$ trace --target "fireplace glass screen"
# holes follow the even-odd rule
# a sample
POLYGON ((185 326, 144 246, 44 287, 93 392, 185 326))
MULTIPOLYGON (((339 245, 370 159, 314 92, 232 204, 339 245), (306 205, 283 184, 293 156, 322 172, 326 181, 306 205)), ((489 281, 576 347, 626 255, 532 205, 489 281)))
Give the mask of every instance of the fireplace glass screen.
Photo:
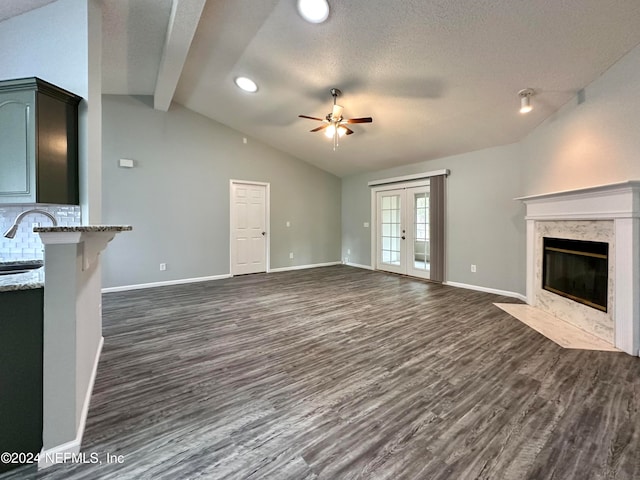
POLYGON ((543 289, 568 298, 605 312, 607 311, 608 263, 608 243, 573 240, 544 237, 543 242, 543 289))

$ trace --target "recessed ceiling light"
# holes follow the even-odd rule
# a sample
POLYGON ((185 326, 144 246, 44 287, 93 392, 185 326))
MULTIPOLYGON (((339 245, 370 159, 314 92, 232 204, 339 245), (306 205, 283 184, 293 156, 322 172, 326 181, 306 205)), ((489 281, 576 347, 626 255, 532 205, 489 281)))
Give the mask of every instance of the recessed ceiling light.
POLYGON ((255 93, 258 89, 258 87, 256 83, 248 77, 240 76, 241 77, 236 77, 234 81, 237 86, 241 89, 247 92, 251 93, 255 93))
POLYGON ((311 23, 322 23, 329 17, 329 6, 326 0, 298 0, 297 7, 300 14, 305 20, 311 23))

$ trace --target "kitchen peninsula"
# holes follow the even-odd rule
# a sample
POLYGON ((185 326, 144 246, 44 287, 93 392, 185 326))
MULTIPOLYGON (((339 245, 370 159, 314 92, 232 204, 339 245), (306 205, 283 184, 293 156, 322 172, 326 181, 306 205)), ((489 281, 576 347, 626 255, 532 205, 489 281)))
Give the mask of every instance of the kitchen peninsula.
POLYGON ((99 254, 118 233, 132 230, 131 226, 97 226, 84 226, 35 227, 34 232, 38 232, 45 247, 43 349, 43 427, 42 434, 43 446, 39 466, 44 467, 52 463, 56 453, 79 452, 92 390, 103 341, 101 311, 101 276, 99 254))

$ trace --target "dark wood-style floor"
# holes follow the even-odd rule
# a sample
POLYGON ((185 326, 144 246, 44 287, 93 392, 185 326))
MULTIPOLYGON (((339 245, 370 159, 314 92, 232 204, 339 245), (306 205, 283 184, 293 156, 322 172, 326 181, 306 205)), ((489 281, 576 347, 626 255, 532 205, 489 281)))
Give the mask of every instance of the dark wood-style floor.
POLYGON ((31 466, 2 477, 6 479, 331 479, 504 479, 640 479, 640 359, 618 353, 564 350, 491 304, 510 300, 502 297, 342 266, 319 269, 238 277, 226 280, 105 295, 104 302, 104 344, 82 449, 85 453, 123 455, 123 464, 61 465, 36 474, 31 466))

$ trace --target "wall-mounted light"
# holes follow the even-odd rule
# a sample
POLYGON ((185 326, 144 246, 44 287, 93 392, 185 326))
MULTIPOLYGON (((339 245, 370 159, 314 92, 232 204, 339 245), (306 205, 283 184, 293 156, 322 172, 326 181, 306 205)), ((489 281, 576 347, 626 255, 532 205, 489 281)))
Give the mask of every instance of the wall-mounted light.
POLYGON ((235 84, 241 89, 249 93, 255 93, 258 89, 257 85, 254 81, 247 77, 239 76, 234 79, 235 84))
POLYGON ((527 89, 519 90, 518 94, 520 98, 520 103, 521 103, 519 112, 523 114, 531 112, 533 108, 531 104, 531 97, 534 93, 533 89, 529 88, 525 88, 527 89))
POLYGON ((321 23, 328 19, 329 13, 329 6, 327 0, 297 0, 297 7, 300 14, 305 20, 311 23, 321 23))

